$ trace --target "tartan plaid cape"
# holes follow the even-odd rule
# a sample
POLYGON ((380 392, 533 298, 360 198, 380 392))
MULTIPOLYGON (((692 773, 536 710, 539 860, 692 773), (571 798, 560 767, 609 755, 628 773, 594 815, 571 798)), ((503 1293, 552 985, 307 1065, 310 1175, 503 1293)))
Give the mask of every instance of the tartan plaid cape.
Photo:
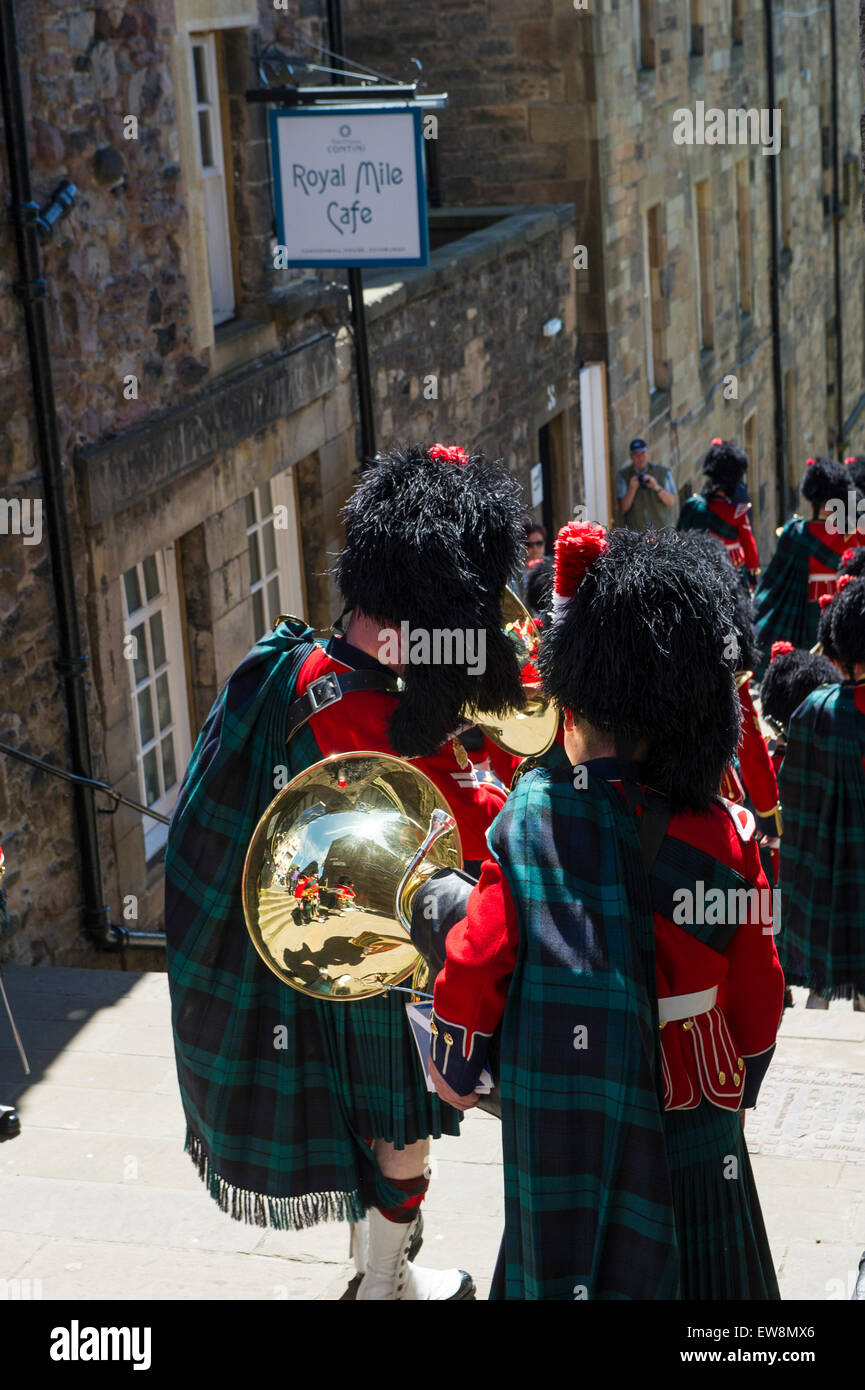
POLYGON ((682 531, 695 530, 701 532, 708 531, 723 539, 734 541, 738 538, 738 529, 714 512, 702 496, 694 495, 683 504, 677 524, 677 529, 682 531))
POLYGON ((817 689, 802 702, 789 722, 787 750, 778 780, 784 811, 784 834, 781 841, 780 870, 783 915, 778 944, 787 982, 804 985, 828 998, 865 993, 865 771, 861 760, 865 751, 865 721, 855 707, 851 683, 817 689))
POLYGON ((819 604, 808 602, 809 559, 813 556, 830 571, 836 572, 841 562, 841 556, 811 533, 805 520, 794 518, 786 523, 780 535, 774 556, 761 578, 754 598, 754 624, 764 656, 757 676, 763 676, 772 644, 777 640, 790 640, 795 647, 809 649, 816 643, 820 616, 819 604))
POLYGON ((406 1019, 403 996, 397 993, 340 1005, 312 1000, 285 986, 261 961, 244 926, 240 892, 243 862, 254 827, 275 794, 275 768, 286 767, 290 778, 324 756, 306 724, 286 746, 286 713, 300 668, 314 646, 311 629, 294 620, 282 622, 255 646, 225 684, 197 740, 172 819, 166 854, 166 944, 178 1078, 187 1122, 186 1147, 218 1205, 236 1219, 283 1228, 308 1226, 324 1219, 359 1220, 368 1205, 398 1206, 405 1197, 383 1177, 365 1141, 377 1136, 401 1146, 427 1136, 458 1132, 458 1114, 427 1092, 406 1019))
POLYGON ((589 769, 588 787, 574 796, 571 769, 533 770, 521 779, 488 833, 489 847, 503 870, 520 919, 520 949, 502 1025, 501 1079, 505 1205, 505 1297, 509 1299, 677 1298, 679 1291, 679 1265, 659 1080, 659 1044, 652 907, 634 819, 616 790, 589 769))

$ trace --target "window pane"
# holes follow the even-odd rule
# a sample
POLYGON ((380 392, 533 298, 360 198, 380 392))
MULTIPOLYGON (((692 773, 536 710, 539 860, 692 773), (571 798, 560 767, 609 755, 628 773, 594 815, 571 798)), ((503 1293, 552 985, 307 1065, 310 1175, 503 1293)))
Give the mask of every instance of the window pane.
POLYGON ((261 578, 258 543, 256 534, 253 534, 248 537, 248 547, 250 566, 250 580, 252 584, 258 583, 261 578))
POLYGON ((158 716, 160 730, 164 730, 169 727, 172 721, 171 716, 171 707, 167 674, 164 673, 157 678, 156 685, 158 716))
POLYGON ((278 577, 274 576, 268 584, 268 596, 270 625, 272 625, 274 620, 280 611, 279 588, 278 577))
POLYGON ((154 737, 155 730, 154 725, 151 695, 151 687, 147 686, 137 694, 140 741, 142 746, 151 741, 154 737))
POLYGON ((266 632, 267 626, 264 614, 263 599, 263 594, 261 588, 253 593, 254 623, 254 637, 256 641, 266 632))
POLYGON ((264 570, 265 574, 273 573, 277 566, 273 523, 271 519, 263 527, 261 531, 264 550, 264 570))
POLYGON ((152 806, 160 797, 160 791, 156 750, 152 749, 144 757, 142 762, 145 790, 145 801, 148 806, 152 806))
POLYGON ((149 600, 157 596, 160 590, 157 565, 155 556, 151 555, 144 560, 142 567, 144 576, 145 590, 147 599, 149 600))
POLYGON ((137 570, 135 566, 124 573, 124 581, 127 609, 128 614, 131 615, 142 606, 142 602, 137 570))
POLYGON ((270 515, 273 511, 273 504, 270 480, 261 487, 262 505, 262 515, 270 515))
POLYGON ((202 166, 209 169, 214 165, 210 127, 210 115, 208 111, 200 111, 198 115, 202 166))
POLYGON ((135 652, 133 660, 134 679, 136 686, 142 683, 147 677, 149 670, 147 655, 145 624, 140 624, 133 629, 130 635, 136 641, 135 652))
POLYGON ((204 103, 208 101, 208 94, 204 48, 200 45, 195 45, 192 50, 193 56, 196 96, 198 102, 204 103))
POLYGON ((158 670, 166 661, 166 656, 163 623, 162 612, 156 612, 150 620, 150 629, 153 669, 158 670))
POLYGON ((257 519, 256 514, 254 492, 246 495, 245 501, 246 515, 246 521, 247 527, 254 525, 257 519))
POLYGON ((163 777, 163 782, 166 792, 175 785, 177 778, 172 734, 170 732, 161 742, 163 777))

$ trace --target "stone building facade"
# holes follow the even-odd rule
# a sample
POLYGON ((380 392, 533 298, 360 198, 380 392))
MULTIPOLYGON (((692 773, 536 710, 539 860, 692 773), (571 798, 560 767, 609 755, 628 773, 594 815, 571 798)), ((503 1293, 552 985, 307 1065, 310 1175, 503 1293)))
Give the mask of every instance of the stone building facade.
MULTIPOLYGON (((226 676, 280 611, 299 611, 322 632, 338 610, 327 572, 340 543, 339 510, 354 483, 360 441, 349 309, 343 274, 273 269, 274 232, 264 106, 246 102, 246 88, 260 85, 253 58, 271 37, 291 49, 328 41, 323 0, 302 0, 287 10, 251 0, 153 0, 147 5, 37 2, 16 7, 33 197, 43 206, 64 177, 78 188, 72 210, 42 243, 52 365, 83 650, 88 659, 86 695, 94 776, 167 815, 197 732, 226 676)), ((366 301, 380 443, 429 435, 502 455, 526 486, 542 440, 559 525, 581 492, 575 375, 576 311, 573 210, 567 206, 517 207, 441 214, 429 268, 369 274, 366 301)), ((6 852, 11 930, 0 944, 0 960, 116 966, 119 957, 99 953, 81 930, 80 831, 68 786, 0 752, 0 839, 6 852)), ((6 524, 0 537, 0 741, 64 768, 71 764, 66 712, 58 670, 55 597, 47 541, 17 534, 6 524)), ((9 227, 0 234, 0 500, 8 523, 11 504, 40 501, 43 489, 26 344, 14 285, 20 273, 9 227)), ((98 819, 103 896, 114 922, 145 933, 161 928, 163 826, 126 806, 98 819)), ((130 957, 136 968, 159 968, 161 953, 140 948, 130 957)), ((1 196, 8 198, 7 167, 0 163, 1 196)))
POLYGON ((604 367, 608 449, 588 459, 586 473, 624 465, 631 436, 645 435, 653 457, 672 466, 681 495, 699 484, 700 460, 712 436, 731 438, 746 446, 751 458, 750 485, 762 558, 768 558, 782 513, 794 507, 806 457, 820 453, 851 454, 865 450, 863 245, 858 230, 860 85, 855 7, 774 7, 770 54, 759 0, 585 0, 499 0, 442 0, 433 6, 405 6, 390 0, 345 0, 347 44, 352 56, 402 78, 407 55, 420 61, 425 82, 451 97, 439 131, 444 202, 574 202, 578 244, 586 248, 577 270, 580 359, 604 367), (680 111, 769 111, 768 68, 775 76, 774 108, 780 109, 780 152, 764 156, 759 131, 748 124, 746 143, 696 143, 677 143, 680 111), (771 276, 777 272, 780 332, 772 336, 771 276), (773 164, 779 229, 773 243, 770 219, 773 164), (781 433, 775 430, 775 379, 780 379, 781 433))

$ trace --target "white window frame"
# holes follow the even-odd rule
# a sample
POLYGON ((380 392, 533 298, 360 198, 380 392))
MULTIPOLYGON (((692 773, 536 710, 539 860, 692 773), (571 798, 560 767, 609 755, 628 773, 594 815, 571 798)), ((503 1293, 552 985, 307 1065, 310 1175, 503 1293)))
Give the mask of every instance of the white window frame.
POLYGON ((225 174, 218 69, 214 33, 190 35, 189 55, 192 108, 201 179, 214 326, 230 320, 235 316, 236 307, 226 172, 225 174), (201 140, 200 117, 206 112, 209 120, 212 163, 206 164, 201 140), (202 54, 204 79, 207 91, 207 101, 199 100, 195 63, 196 49, 202 54))
MULTIPOLYGON (((175 554, 174 545, 153 554, 157 569, 158 592, 148 600, 144 583, 143 566, 147 557, 135 564, 143 605, 129 614, 124 574, 121 579, 125 635, 130 636, 142 624, 145 628, 147 678, 136 684, 134 661, 128 658, 135 751, 141 803, 164 815, 171 815, 191 752, 191 737, 175 554), (176 781, 153 803, 148 803, 143 764, 146 753, 157 746, 169 730, 173 736, 176 781), (138 716, 138 694, 147 685, 151 686, 155 738, 142 746, 138 716), (154 668, 150 639, 150 618, 157 612, 161 613, 166 659, 163 665, 154 668), (165 729, 160 728, 155 688, 157 677, 164 672, 167 677, 172 723, 165 729)), ((145 845, 145 858, 150 861, 167 841, 167 825, 142 816, 145 845)), ((157 753, 160 782, 162 786, 162 763, 157 753)))
MULTIPOLYGON (((247 525, 247 539, 254 533, 258 538, 270 515, 274 517, 274 538, 277 569, 265 573, 263 543, 257 538, 261 579, 250 583, 250 601, 255 592, 264 591, 263 600, 265 618, 269 625, 266 632, 280 612, 304 617, 304 600, 300 537, 298 524, 295 473, 293 468, 269 479, 273 513, 264 513, 263 486, 255 488, 249 495, 254 498, 256 521, 247 525), (277 612, 270 612, 266 591, 268 582, 275 576, 278 580, 279 600, 277 612)), ((258 641, 265 633, 253 632, 253 641, 258 641)))

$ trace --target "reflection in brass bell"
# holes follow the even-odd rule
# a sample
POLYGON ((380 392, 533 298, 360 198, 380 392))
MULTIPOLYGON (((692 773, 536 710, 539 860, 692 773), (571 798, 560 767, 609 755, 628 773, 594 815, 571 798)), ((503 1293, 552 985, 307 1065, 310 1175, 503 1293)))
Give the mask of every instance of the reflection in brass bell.
MULTIPOLYGON (((555 737, 558 726, 558 710, 543 692, 539 684, 523 684, 527 702, 522 708, 499 717, 478 711, 471 705, 463 710, 464 718, 479 727, 494 742, 508 753, 521 757, 539 756, 549 748, 555 737)), ((505 631, 516 651, 520 670, 535 662, 539 638, 533 635, 538 631, 528 610, 513 590, 506 586, 502 602, 505 631)))
POLYGON ((411 904, 418 887, 440 867, 459 869, 463 863, 457 823, 446 800, 426 775, 409 762, 387 754, 356 752, 327 758, 296 776, 269 805, 254 831, 245 860, 242 884, 243 911, 251 939, 265 963, 284 983, 313 998, 347 1001, 369 998, 408 978, 421 960, 409 936, 411 904))

